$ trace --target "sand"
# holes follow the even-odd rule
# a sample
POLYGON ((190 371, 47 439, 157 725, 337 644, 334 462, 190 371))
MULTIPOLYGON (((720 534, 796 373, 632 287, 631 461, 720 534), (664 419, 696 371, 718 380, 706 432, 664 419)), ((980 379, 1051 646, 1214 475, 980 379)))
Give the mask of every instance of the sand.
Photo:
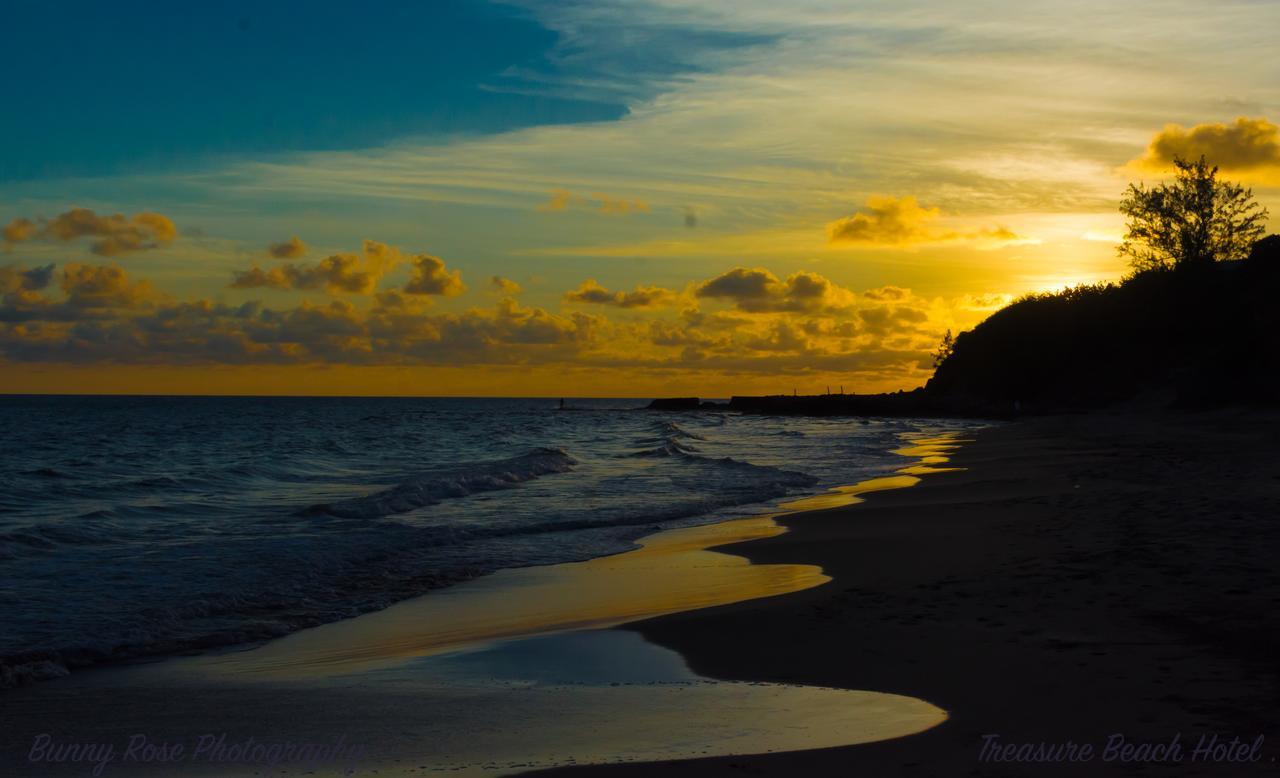
POLYGON ((834 582, 788 596, 667 616, 626 626, 678 652, 704 677, 754 679, 884 691, 927 699, 951 712, 948 722, 912 737, 848 748, 634 766, 573 768, 555 774, 664 775, 1018 776, 1027 775, 1280 775, 1277 661, 1280 645, 1280 417, 1249 410, 1200 414, 1100 414, 1032 419, 984 430, 953 459, 964 471, 930 475, 913 488, 870 495, 864 505, 781 517, 791 533, 726 549, 761 563, 798 562, 820 565, 834 582), (998 735, 997 744, 1093 745, 1089 761, 998 763, 981 757, 985 735, 998 735), (1149 761, 1122 761, 1106 748, 1116 735, 1133 745, 1179 742, 1180 750, 1150 748, 1130 754, 1149 761), (1194 754, 1203 734, 1225 743, 1236 736, 1259 750, 1194 754), (1260 759, 1246 764, 1210 760, 1226 756, 1260 759))

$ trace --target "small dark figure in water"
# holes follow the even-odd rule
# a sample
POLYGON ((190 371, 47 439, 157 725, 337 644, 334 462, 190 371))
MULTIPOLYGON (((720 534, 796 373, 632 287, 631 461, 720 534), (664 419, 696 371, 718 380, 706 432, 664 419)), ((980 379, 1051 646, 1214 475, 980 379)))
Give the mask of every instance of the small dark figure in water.
POLYGON ((559 409, 564 411, 565 407, 565 401, 562 397, 559 402, 559 409))

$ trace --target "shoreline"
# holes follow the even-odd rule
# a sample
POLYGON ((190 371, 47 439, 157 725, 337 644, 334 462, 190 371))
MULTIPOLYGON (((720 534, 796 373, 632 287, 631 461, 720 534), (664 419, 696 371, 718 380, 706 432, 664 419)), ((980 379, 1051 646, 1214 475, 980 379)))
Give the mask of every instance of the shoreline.
POLYGON ((663 530, 639 538, 635 549, 582 561, 506 569, 408 599, 360 616, 301 630, 263 644, 171 661, 182 672, 206 672, 233 677, 247 674, 273 678, 299 678, 359 672, 480 645, 569 631, 607 629, 641 620, 783 596, 830 584, 832 578, 814 564, 754 560, 739 549, 792 531, 784 518, 809 512, 847 508, 863 502, 867 495, 915 487, 925 475, 953 470, 946 466, 954 451, 968 441, 958 433, 941 433, 905 439, 891 453, 908 458, 909 463, 886 474, 778 503, 776 510, 753 516, 663 530))
POLYGON ((760 563, 801 562, 820 565, 834 582, 787 596, 666 616, 621 626, 682 655, 694 671, 707 677, 869 689, 927 699, 951 712, 947 722, 917 735, 873 744, 804 752, 619 766, 562 767, 538 775, 835 775, 1071 775, 1130 774, 1147 768, 1180 775, 1274 774, 1268 760, 1280 757, 1280 732, 1272 730, 1280 705, 1272 692, 1280 683, 1274 664, 1280 577, 1271 567, 1280 537, 1273 515, 1280 493, 1280 476, 1267 461, 1280 437, 1280 418, 1223 410, 1205 414, 1128 415, 1113 413, 1038 418, 981 430, 953 459, 958 471, 937 474, 911 489, 874 494, 862 505, 785 515, 786 534, 725 549, 760 563), (1165 743, 1178 733, 1194 742, 1197 733, 1272 739, 1259 764, 1183 762, 1175 765, 1111 762, 1004 765, 980 760, 984 735, 997 735, 996 744, 1090 742, 1099 751, 1117 734, 1130 743, 1165 743))
MULTIPOLYGON (((401 578, 393 587, 381 590, 375 586, 358 589, 359 598, 349 597, 327 609, 313 609, 281 614, 264 609, 262 617, 204 627, 181 634, 136 628, 120 641, 66 639, 42 644, 41 648, 23 648, 0 658, 0 692, 86 672, 216 652, 235 652, 265 645, 286 636, 371 615, 493 575, 508 575, 511 571, 563 564, 551 558, 522 566, 496 568, 482 563, 472 567, 401 578)), ((707 522, 661 530, 659 521, 626 523, 639 536, 627 535, 633 548, 596 549, 588 553, 604 554, 581 561, 621 555, 637 549, 657 533, 737 522, 736 508, 747 512, 745 517, 769 523, 774 516, 809 508, 792 506, 798 501, 840 499, 838 495, 862 490, 861 482, 798 497, 775 497, 758 502, 726 507, 702 507, 703 514, 669 520, 672 524, 683 520, 707 522)), ((878 464, 871 472, 882 468, 897 473, 891 460, 878 464)), ((759 536, 759 529, 747 529, 742 540, 759 536)), ((374 491, 365 496, 374 499, 382 492, 374 491)), ((875 450, 882 455, 887 451, 878 444, 875 450)), ((565 554, 559 557, 572 561, 575 555, 565 554)), ((889 455, 903 453, 895 448, 888 451, 889 455)), ((85 629, 80 635, 95 634, 85 629)), ((807 483, 802 493, 811 491, 807 483)), ((643 412, 640 407, 628 411, 643 412)))
MULTIPOLYGON (((9 732, 9 756, 41 721, 70 733, 114 726, 97 722, 94 697, 154 710, 158 718, 143 715, 136 727, 202 726, 196 712, 213 703, 226 727, 331 733, 341 724, 322 712, 288 713, 276 697, 309 700, 338 695, 348 711, 364 711, 361 732, 381 749, 380 771, 396 770, 391 758, 432 762, 420 743, 386 742, 374 724, 394 715, 387 700, 418 699, 412 718, 418 732, 441 736, 442 721, 421 708, 425 700, 455 707, 483 720, 480 700, 506 687, 483 673, 515 673, 515 683, 547 682, 555 655, 583 635, 596 648, 583 654, 585 665, 600 664, 605 669, 583 680, 581 667, 567 669, 570 692, 530 693, 522 704, 525 747, 549 711, 572 710, 592 722, 612 697, 586 694, 582 687, 625 687, 612 693, 627 709, 619 718, 652 730, 641 734, 624 727, 611 741, 631 759, 668 755, 689 758, 708 753, 803 749, 896 737, 939 724, 947 713, 915 697, 808 685, 716 682, 685 669, 658 676, 658 688, 641 689, 628 681, 633 663, 646 664, 667 653, 681 669, 685 660, 644 640, 619 651, 607 635, 635 635, 604 628, 660 615, 788 594, 826 584, 830 579, 815 565, 750 562, 740 554, 709 550, 734 547, 788 532, 776 520, 800 511, 856 504, 867 494, 913 486, 924 474, 938 471, 957 442, 957 432, 904 440, 892 451, 905 459, 895 473, 784 502, 770 514, 662 531, 642 538, 638 549, 581 562, 506 570, 398 603, 380 611, 303 630, 254 647, 92 669, 0 695, 0 710, 17 722, 16 710, 41 712, 9 732), (672 725, 658 712, 681 706, 683 727, 698 725, 707 739, 700 750, 671 749, 659 735, 672 725), (156 695, 176 691, 182 701, 157 705, 156 695), (226 720, 224 709, 255 709, 241 719, 226 720), (448 667, 469 667, 459 678, 448 667), (543 643, 560 649, 525 649, 543 643)), ((601 744, 561 732, 550 736, 563 752, 599 763, 611 760, 601 744)), ((543 743, 543 758, 511 761, 532 769, 557 753, 543 743)))

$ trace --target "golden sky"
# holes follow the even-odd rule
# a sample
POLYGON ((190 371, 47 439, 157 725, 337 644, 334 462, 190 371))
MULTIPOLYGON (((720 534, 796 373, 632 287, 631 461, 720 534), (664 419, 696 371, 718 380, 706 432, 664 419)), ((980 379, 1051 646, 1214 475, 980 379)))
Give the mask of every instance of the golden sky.
MULTIPOLYGON (((134 73, 194 72, 193 92, 243 100, 246 116, 211 151, 179 116, 117 95, 115 110, 39 141, 50 164, 32 167, 30 147, 0 155, 0 392, 52 392, 636 396, 911 389, 928 379, 932 352, 945 330, 966 330, 1020 293, 1121 277, 1125 269, 1114 248, 1124 228, 1116 209, 1127 181, 1164 176, 1174 155, 1205 156, 1280 211, 1280 66, 1271 51, 1280 8, 1271 3, 773 2, 664 2, 502 5, 530 47, 518 62, 501 59, 513 45, 486 32, 493 19, 448 19, 450 39, 488 50, 481 68, 462 49, 421 75, 407 56, 394 78, 466 74, 466 84, 438 94, 403 87, 384 100, 377 81, 290 84, 257 116, 246 82, 213 83, 194 63, 214 39, 139 57, 134 73), (300 131, 268 147, 265 127, 297 115, 300 131), (160 136, 169 152, 158 158, 123 142, 160 136), (349 131, 338 141, 312 138, 317 125, 349 131)), ((10 116, 48 116, 58 77, 28 65, 10 116)))

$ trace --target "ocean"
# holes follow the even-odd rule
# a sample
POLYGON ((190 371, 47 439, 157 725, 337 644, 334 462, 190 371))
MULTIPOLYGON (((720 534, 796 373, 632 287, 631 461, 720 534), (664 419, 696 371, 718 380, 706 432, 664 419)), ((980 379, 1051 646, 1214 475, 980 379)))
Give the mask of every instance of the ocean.
POLYGON ((658 530, 768 512, 783 498, 819 492, 891 471, 906 462, 891 451, 910 438, 964 427, 964 421, 761 417, 714 412, 668 413, 641 411, 647 400, 569 400, 563 412, 549 399, 93 397, 0 397, 0 686, 61 675, 73 668, 128 657, 182 652, 263 639, 350 616, 496 569, 573 561, 625 551, 640 537, 658 530))

